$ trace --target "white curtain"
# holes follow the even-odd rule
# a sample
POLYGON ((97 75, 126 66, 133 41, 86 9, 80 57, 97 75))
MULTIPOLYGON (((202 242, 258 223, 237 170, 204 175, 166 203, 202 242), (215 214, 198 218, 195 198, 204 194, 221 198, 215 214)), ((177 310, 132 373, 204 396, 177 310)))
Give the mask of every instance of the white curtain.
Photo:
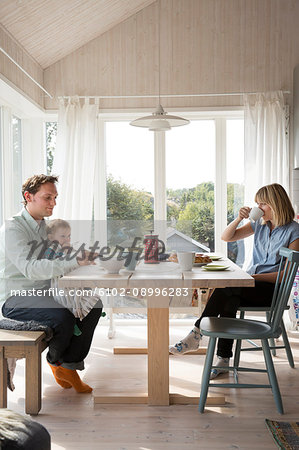
MULTIPOLYGON (((289 163, 288 120, 288 107, 285 105, 282 91, 254 94, 248 94, 244 96, 245 114, 245 205, 253 206, 254 202, 254 196, 258 189, 264 185, 275 183, 280 183, 289 193, 289 163)), ((295 329, 297 322, 293 320, 294 312, 293 294, 291 295, 289 302, 290 307, 289 314, 284 314, 287 328, 291 328, 295 329)), ((245 252, 246 256, 244 267, 246 269, 250 263, 252 252, 253 239, 245 239, 245 252)))
POLYGON ((247 94, 244 96, 245 116, 245 204, 252 205, 254 201, 254 196, 257 190, 264 185, 276 182, 284 186, 287 191, 289 191, 289 154, 287 132, 286 108, 282 91, 254 94, 247 94))
MULTIPOLYGON (((284 103, 284 99, 282 91, 253 94, 247 94, 244 96, 245 118, 244 123, 245 141, 244 145, 245 155, 245 196, 244 204, 247 206, 254 206, 254 200, 255 194, 259 188, 267 184, 276 183, 282 184, 288 193, 289 189, 289 161, 287 108, 284 103)), ((252 255, 253 238, 249 238, 244 241, 245 245, 245 260, 243 268, 246 270, 250 263, 252 255)))
POLYGON ((94 191, 94 184, 98 146, 98 128, 97 124, 98 104, 90 104, 87 97, 81 106, 81 104, 78 96, 66 99, 60 99, 58 121, 57 144, 53 164, 53 168, 52 173, 59 176, 58 192, 59 194, 54 216, 68 220, 86 220, 90 221, 92 218, 92 211, 94 191))

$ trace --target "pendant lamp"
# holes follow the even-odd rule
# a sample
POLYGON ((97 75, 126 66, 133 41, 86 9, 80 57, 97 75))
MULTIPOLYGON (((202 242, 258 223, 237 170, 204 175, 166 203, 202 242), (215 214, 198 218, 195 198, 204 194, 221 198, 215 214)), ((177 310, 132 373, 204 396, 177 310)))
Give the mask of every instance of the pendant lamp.
POLYGON ((158 45, 159 53, 158 57, 159 63, 159 80, 158 84, 159 94, 158 92, 159 100, 158 105, 155 111, 151 115, 139 118, 136 119, 130 122, 130 125, 138 127, 142 127, 147 128, 151 131, 168 131, 173 127, 186 125, 191 122, 187 119, 174 115, 170 115, 166 112, 164 110, 161 104, 160 95, 160 67, 161 63, 160 58, 160 24, 161 4, 161 0, 158 0, 159 12, 158 37, 158 45))

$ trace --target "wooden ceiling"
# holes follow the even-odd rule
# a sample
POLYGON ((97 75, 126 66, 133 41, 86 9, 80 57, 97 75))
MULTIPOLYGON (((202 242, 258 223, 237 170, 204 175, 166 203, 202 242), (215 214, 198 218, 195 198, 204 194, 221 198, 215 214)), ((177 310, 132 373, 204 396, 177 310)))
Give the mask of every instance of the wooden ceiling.
POLYGON ((136 13, 157 0, 0 0, 0 22, 9 32, 42 67, 46 68, 80 47, 136 13))

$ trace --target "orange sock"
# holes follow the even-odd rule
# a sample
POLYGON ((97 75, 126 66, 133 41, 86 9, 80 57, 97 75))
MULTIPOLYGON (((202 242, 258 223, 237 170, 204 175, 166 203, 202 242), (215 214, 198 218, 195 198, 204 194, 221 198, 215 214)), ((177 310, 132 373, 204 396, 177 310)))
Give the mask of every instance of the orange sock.
POLYGON ((49 363, 48 363, 51 369, 57 383, 62 387, 66 389, 68 389, 72 387, 71 383, 62 380, 58 378, 57 379, 56 372, 59 366, 54 366, 49 363))
POLYGON ((73 370, 65 368, 61 366, 57 368, 56 372, 56 376, 59 380, 70 383, 78 393, 88 393, 92 392, 92 388, 81 380, 76 370, 73 370))

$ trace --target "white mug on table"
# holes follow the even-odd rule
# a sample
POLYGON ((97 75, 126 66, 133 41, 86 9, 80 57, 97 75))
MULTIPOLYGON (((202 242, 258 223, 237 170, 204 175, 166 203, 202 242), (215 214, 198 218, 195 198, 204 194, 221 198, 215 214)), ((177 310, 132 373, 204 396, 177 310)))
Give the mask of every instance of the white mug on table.
POLYGON ((192 269, 193 264, 195 256, 195 253, 193 252, 178 252, 177 255, 179 264, 180 264, 182 270, 185 271, 191 271, 192 269))

